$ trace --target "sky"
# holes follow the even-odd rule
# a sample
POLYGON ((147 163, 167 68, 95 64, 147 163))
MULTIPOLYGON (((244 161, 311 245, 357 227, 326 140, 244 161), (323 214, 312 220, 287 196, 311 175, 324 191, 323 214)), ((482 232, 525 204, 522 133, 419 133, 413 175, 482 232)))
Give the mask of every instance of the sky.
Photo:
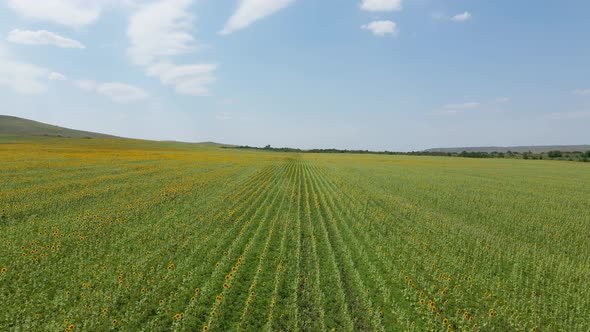
POLYGON ((93 0, 0 0, 0 114, 12 115, 72 128, 135 138, 196 142, 209 141, 240 145, 309 148, 325 148, 409 151, 438 147, 590 144, 590 2, 583 0, 516 0, 93 0))

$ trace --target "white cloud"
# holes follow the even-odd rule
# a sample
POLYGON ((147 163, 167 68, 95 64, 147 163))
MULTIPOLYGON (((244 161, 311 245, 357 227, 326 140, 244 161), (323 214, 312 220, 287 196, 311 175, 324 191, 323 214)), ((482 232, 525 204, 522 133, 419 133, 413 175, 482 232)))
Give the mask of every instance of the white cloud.
POLYGON ((216 81, 214 74, 217 67, 215 64, 176 65, 168 63, 160 63, 149 66, 146 70, 146 75, 158 77, 163 84, 168 85, 174 85, 177 93, 182 94, 186 94, 196 96, 207 96, 211 95, 208 85, 216 81))
POLYGON ((31 19, 50 22, 73 27, 80 27, 94 23, 99 17, 101 13, 103 5, 108 1, 104 0, 36 0, 8 0, 8 6, 23 16, 31 19))
POLYGON ((270 15, 286 7, 295 1, 293 0, 240 0, 240 2, 237 9, 227 22, 224 27, 219 33, 222 35, 227 35, 238 30, 244 29, 253 23, 270 15))
POLYGON ((78 48, 82 49, 86 47, 81 43, 79 41, 64 37, 54 33, 45 30, 31 31, 15 29, 9 33, 7 40, 11 42, 16 43, 30 45, 52 45, 64 48, 78 48))
POLYGON ((360 26, 365 30, 370 30, 374 35, 383 36, 387 34, 397 34, 397 26, 395 22, 387 20, 383 20, 379 21, 374 21, 368 24, 360 26))
POLYGON ((510 101, 510 99, 506 97, 499 97, 494 100, 498 103, 506 103, 510 101))
POLYGON ((0 53, 0 86, 6 87, 18 93, 27 94, 35 94, 45 92, 47 88, 44 81, 46 79, 49 72, 47 69, 30 64, 17 61, 4 57, 0 53))
POLYGON ((113 101, 121 103, 125 103, 142 100, 148 98, 148 94, 142 89, 137 87, 121 83, 103 83, 98 86, 97 92, 108 97, 113 101))
POLYGON ((464 22, 469 20, 473 17, 472 16, 469 12, 466 11, 466 12, 459 14, 456 15, 450 18, 452 21, 457 22, 464 22))
POLYGON ((127 84, 116 82, 101 83, 90 80, 81 80, 76 82, 76 85, 82 90, 88 92, 94 92, 107 97, 114 102, 121 103, 127 103, 147 99, 149 96, 143 89, 127 84))
POLYGON ((147 65, 159 58, 173 56, 193 52, 197 49, 194 43, 194 39, 189 32, 192 28, 193 18, 187 8, 192 4, 192 0, 161 0, 141 7, 131 16, 127 32, 131 45, 128 52, 133 62, 139 65, 147 65))
POLYGON ((402 0, 361 0, 361 9, 367 11, 371 11, 375 12, 380 11, 397 11, 402 10, 402 0))
POLYGON ((52 81, 63 81, 67 80, 67 77, 64 75, 60 73, 56 72, 52 72, 48 75, 48 79, 52 81))
POLYGON ((215 64, 190 64, 178 65, 171 62, 172 57, 197 51, 194 38, 190 33, 193 22, 193 16, 188 12, 193 0, 162 0, 138 7, 136 12, 131 16, 127 33, 131 43, 128 53, 132 61, 136 64, 144 67, 146 75, 159 78, 162 84, 175 86, 176 93, 197 96, 207 96, 211 94, 208 87, 215 79, 214 73, 217 67, 215 64))
POLYGON ((590 89, 578 89, 573 92, 573 93, 577 95, 590 95, 590 89))

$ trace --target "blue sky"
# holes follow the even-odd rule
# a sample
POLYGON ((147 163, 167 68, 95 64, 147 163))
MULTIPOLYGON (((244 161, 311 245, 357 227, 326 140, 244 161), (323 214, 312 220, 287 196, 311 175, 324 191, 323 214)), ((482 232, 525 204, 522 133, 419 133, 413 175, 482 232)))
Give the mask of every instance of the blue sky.
POLYGON ((404 151, 453 146, 572 144, 590 143, 590 37, 589 2, 580 0, 556 1, 411 0, 48 0, 3 0, 0 4, 0 113, 24 117, 63 126, 138 138, 189 141, 215 141, 242 145, 339 148, 404 151))

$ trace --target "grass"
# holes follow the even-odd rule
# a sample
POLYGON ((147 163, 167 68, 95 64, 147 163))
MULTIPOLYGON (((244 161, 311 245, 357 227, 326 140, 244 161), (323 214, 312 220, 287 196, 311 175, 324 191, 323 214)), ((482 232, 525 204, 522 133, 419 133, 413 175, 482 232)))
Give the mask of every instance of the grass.
POLYGON ((457 330, 506 331, 510 330, 585 331, 590 317, 590 223, 590 172, 587 164, 570 162, 339 154, 298 154, 220 149, 217 145, 99 139, 11 138, 0 143, 0 289, 4 309, 0 311, 0 330, 152 330, 156 331, 233 330, 457 330))
POLYGON ((70 129, 21 118, 10 116, 0 115, 0 139, 3 136, 41 136, 60 137, 83 138, 117 138, 114 136, 90 132, 70 129))

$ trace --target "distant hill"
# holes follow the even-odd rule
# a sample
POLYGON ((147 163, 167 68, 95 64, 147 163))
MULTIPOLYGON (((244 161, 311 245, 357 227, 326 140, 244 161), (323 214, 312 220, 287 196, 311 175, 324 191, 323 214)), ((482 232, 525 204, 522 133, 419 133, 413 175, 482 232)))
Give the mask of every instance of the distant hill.
POLYGON ((0 136, 47 136, 58 137, 81 138, 120 138, 115 136, 91 132, 70 129, 43 123, 35 121, 12 116, 0 115, 0 136))
POLYGON ((487 147, 467 147, 445 148, 437 148, 425 150, 427 152, 459 153, 464 151, 469 152, 485 152, 489 153, 494 152, 502 152, 504 153, 509 151, 522 153, 526 152, 541 153, 557 150, 562 151, 579 151, 581 152, 590 151, 590 145, 551 145, 549 146, 524 146, 502 147, 497 147, 493 146, 487 147))

